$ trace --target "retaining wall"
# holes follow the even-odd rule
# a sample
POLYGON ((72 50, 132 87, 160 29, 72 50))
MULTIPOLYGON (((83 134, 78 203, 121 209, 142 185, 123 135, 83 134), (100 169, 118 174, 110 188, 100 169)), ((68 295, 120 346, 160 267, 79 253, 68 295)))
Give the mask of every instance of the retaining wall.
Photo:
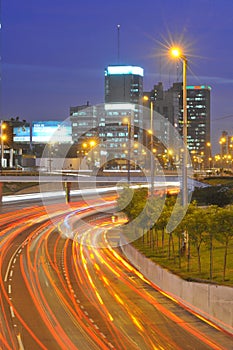
POLYGON ((202 316, 203 316, 233 335, 233 288, 229 287, 205 283, 190 282, 182 279, 157 265, 138 251, 132 245, 128 244, 127 240, 122 234, 120 242, 122 250, 126 256, 137 269, 148 279, 166 293, 178 299, 180 303, 188 307, 202 316))

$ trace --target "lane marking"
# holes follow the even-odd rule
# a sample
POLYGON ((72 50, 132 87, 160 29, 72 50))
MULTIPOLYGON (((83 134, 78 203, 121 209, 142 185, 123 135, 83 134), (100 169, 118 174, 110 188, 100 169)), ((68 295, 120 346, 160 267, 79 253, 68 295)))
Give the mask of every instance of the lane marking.
POLYGON ((13 254, 10 260, 9 261, 9 262, 6 272, 4 280, 4 282, 6 282, 8 278, 9 272, 12 264, 13 258, 14 260, 14 264, 16 261, 16 256, 19 248, 17 248, 13 254))
POLYGON ((10 306, 10 310, 12 318, 16 317, 15 316, 14 311, 12 306, 10 306))
POLYGON ((20 332, 17 336, 17 338, 19 345, 19 350, 24 350, 24 348, 20 334, 20 332))

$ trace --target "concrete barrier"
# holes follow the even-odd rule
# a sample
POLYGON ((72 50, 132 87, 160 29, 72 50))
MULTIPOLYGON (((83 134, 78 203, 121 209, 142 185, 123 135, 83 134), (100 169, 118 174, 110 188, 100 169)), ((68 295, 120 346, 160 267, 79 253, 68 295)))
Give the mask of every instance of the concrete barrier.
POLYGON ((231 287, 205 283, 190 282, 182 279, 156 264, 142 254, 126 241, 128 240, 122 234, 120 241, 121 247, 124 254, 137 269, 148 279, 162 290, 179 301, 183 305, 187 307, 223 329, 233 335, 233 288, 231 287))

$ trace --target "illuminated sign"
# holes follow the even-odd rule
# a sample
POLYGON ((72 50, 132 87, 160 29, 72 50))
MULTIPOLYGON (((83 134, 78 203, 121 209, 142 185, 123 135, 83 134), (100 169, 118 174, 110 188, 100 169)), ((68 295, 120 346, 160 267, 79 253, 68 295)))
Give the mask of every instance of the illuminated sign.
POLYGON ((63 123, 59 121, 40 121, 36 122, 32 122, 32 142, 45 143, 51 142, 52 143, 69 143, 72 141, 71 130, 71 125, 67 123, 63 123))
POLYGON ((127 110, 131 111, 135 110, 135 104, 127 103, 115 103, 113 104, 105 103, 104 108, 105 106, 105 110, 112 110, 119 111, 119 112, 123 110, 127 110))
POLYGON ((28 126, 21 126, 17 127, 14 127, 13 130, 13 141, 16 142, 30 142, 30 127, 28 126))
POLYGON ((105 75, 128 75, 130 74, 143 76, 144 74, 144 72, 142 68, 141 67, 133 66, 109 66, 105 71, 105 75))
POLYGON ((192 85, 194 86, 187 86, 187 89, 192 89, 197 90, 206 89, 211 90, 211 87, 206 85, 194 85, 196 86, 192 85))

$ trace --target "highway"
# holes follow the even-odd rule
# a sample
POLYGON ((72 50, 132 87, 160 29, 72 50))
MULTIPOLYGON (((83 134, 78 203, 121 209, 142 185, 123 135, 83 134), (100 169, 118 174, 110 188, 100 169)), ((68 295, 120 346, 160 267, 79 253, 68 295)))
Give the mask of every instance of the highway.
POLYGON ((2 212, 0 216, 0 284, 1 291, 0 296, 0 350, 35 350, 40 349, 55 350, 62 349, 66 350, 111 349, 125 350, 168 349, 198 349, 233 349, 233 337, 210 325, 181 307, 176 301, 169 298, 140 274, 124 257, 118 244, 120 227, 124 222, 120 220, 113 223, 109 212, 96 213, 95 206, 101 206, 105 209, 113 210, 115 203, 115 195, 107 195, 104 203, 96 199, 90 200, 88 205, 80 199, 67 205, 56 203, 50 205, 49 212, 41 205, 22 208, 15 211, 2 212))

